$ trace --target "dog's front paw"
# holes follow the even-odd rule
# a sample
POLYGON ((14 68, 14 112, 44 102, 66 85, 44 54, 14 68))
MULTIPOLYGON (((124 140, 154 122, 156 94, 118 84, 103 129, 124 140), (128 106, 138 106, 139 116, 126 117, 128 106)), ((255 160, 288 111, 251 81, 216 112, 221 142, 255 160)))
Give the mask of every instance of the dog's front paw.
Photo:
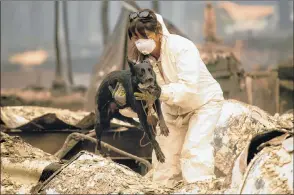
POLYGON ((160 145, 155 145, 155 147, 154 148, 157 160, 161 163, 164 163, 165 161, 165 156, 161 150, 162 149, 158 146, 160 145))
POLYGON ((167 126, 165 125, 167 124, 160 124, 161 135, 168 136, 169 134, 169 130, 167 126))
POLYGON ((160 147, 157 141, 153 140, 154 141, 151 141, 152 146, 155 152, 157 160, 161 163, 164 163, 165 161, 165 156, 160 147))
POLYGON ((155 149, 155 151, 157 159, 160 163, 164 163, 165 161, 165 157, 163 153, 160 149, 158 150, 155 149))

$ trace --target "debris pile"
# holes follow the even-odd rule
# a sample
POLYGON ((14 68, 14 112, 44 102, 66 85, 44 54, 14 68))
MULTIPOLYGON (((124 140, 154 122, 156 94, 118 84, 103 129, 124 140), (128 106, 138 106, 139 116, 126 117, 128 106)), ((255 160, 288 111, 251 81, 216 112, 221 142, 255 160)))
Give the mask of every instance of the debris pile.
POLYGON ((29 193, 32 187, 36 185, 44 168, 48 165, 54 162, 60 161, 55 157, 37 148, 35 148, 28 144, 24 142, 21 138, 17 136, 13 137, 1 132, 1 190, 1 194, 12 194, 21 193, 19 194, 29 193))
POLYGON ((112 193, 117 194, 166 194, 189 193, 216 194, 226 191, 222 184, 224 179, 223 178, 194 183, 190 184, 186 184, 182 181, 177 184, 174 188, 168 188, 151 182, 150 178, 141 176, 125 166, 115 163, 109 159, 86 152, 82 151, 77 156, 73 158, 72 162, 67 164, 60 172, 50 179, 43 185, 39 187, 37 193, 46 193, 71 194, 108 194, 112 193), (69 180, 68 178, 75 178, 69 180))
POLYGON ((14 159, 14 162, 20 162, 25 160, 26 159, 44 160, 49 161, 55 161, 58 159, 57 158, 50 154, 46 153, 43 151, 37 148, 33 147, 25 142, 18 136, 9 136, 8 134, 1 132, 1 140, 0 138, 1 146, 1 159, 6 158, 14 159))
POLYGON ((274 130, 284 132, 284 133, 291 132, 293 133, 293 114, 291 113, 280 116, 278 115, 272 116, 258 107, 246 104, 233 100, 229 100, 224 102, 221 115, 219 121, 215 130, 214 145, 215 151, 215 164, 216 168, 215 173, 218 177, 226 177, 226 184, 230 185, 231 181, 231 177, 233 166, 235 161, 239 155, 245 148, 255 136, 270 132, 274 130))
POLYGON ((140 193, 165 194, 172 190, 167 188, 152 185, 151 181, 134 172, 126 166, 115 163, 111 159, 106 159, 101 156, 82 151, 76 156, 72 162, 67 165, 67 166, 42 188, 40 192, 52 192, 54 191, 61 194, 108 194, 112 193, 117 194, 136 194, 140 193), (72 178, 74 179, 67 179, 72 178))
POLYGON ((289 173, 293 172, 293 133, 293 123, 294 119, 292 113, 272 116, 257 107, 248 105, 234 100, 224 101, 221 115, 215 131, 214 145, 215 151, 215 172, 217 179, 187 184, 183 181, 178 182, 173 188, 168 188, 152 182, 150 175, 152 171, 143 177, 125 166, 114 162, 110 159, 84 151, 81 151, 47 177, 42 182, 39 178, 43 176, 44 169, 53 163, 60 162, 57 158, 25 143, 18 137, 13 137, 1 132, 1 193, 19 193, 74 194, 108 194, 113 193, 118 194, 164 194, 193 193, 208 194, 239 193, 243 194, 254 193, 258 194, 265 193, 293 193, 293 178, 289 173))
POLYGON ((174 187, 173 194, 207 194, 222 194, 224 193, 226 189, 223 184, 224 180, 224 178, 219 178, 217 179, 209 180, 198 182, 187 184, 183 182, 180 182, 174 187))

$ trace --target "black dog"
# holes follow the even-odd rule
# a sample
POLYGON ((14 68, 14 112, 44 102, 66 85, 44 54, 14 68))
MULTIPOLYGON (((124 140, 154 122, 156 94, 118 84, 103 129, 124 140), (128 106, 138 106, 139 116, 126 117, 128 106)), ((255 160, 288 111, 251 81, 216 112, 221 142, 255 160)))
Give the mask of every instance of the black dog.
POLYGON ((128 62, 130 69, 128 70, 114 71, 107 75, 99 87, 96 96, 96 101, 98 108, 98 112, 96 112, 96 119, 95 129, 98 142, 97 148, 100 152, 101 148, 101 140, 102 132, 110 128, 110 121, 112 118, 116 118, 134 125, 140 128, 140 124, 141 122, 142 127, 155 151, 157 159, 161 162, 165 162, 165 158, 158 143, 155 139, 155 134, 152 128, 152 124, 147 122, 147 117, 148 109, 150 109, 150 105, 148 106, 145 101, 137 100, 134 95, 135 92, 142 92, 142 90, 148 91, 152 95, 156 97, 156 99, 152 105, 158 116, 161 133, 166 136, 168 135, 169 131, 166 125, 162 113, 159 98, 161 93, 161 89, 156 82, 156 77, 151 65, 148 61, 143 61, 142 63, 136 64, 128 60, 128 62), (121 106, 115 101, 109 88, 110 87, 114 89, 119 81, 124 88, 126 93, 126 105, 121 106), (118 110, 129 107, 138 114, 140 123, 136 122, 134 119, 122 115, 118 110))

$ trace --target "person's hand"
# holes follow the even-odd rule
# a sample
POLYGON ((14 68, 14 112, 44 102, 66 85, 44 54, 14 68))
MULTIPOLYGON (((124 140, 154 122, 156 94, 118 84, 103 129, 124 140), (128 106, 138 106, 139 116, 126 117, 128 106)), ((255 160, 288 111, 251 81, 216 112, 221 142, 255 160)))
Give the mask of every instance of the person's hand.
POLYGON ((142 93, 138 92, 135 92, 134 95, 136 100, 141 100, 146 101, 147 104, 153 104, 155 102, 156 98, 155 96, 151 94, 147 91, 140 90, 141 92, 142 93))

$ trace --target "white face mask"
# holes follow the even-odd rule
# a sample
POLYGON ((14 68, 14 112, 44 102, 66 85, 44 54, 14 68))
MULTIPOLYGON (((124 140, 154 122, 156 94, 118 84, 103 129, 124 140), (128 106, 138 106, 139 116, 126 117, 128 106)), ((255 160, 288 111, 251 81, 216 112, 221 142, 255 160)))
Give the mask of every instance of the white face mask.
POLYGON ((155 41, 152 39, 138 39, 135 43, 137 48, 141 53, 145 55, 149 54, 155 49, 156 45, 155 41))

